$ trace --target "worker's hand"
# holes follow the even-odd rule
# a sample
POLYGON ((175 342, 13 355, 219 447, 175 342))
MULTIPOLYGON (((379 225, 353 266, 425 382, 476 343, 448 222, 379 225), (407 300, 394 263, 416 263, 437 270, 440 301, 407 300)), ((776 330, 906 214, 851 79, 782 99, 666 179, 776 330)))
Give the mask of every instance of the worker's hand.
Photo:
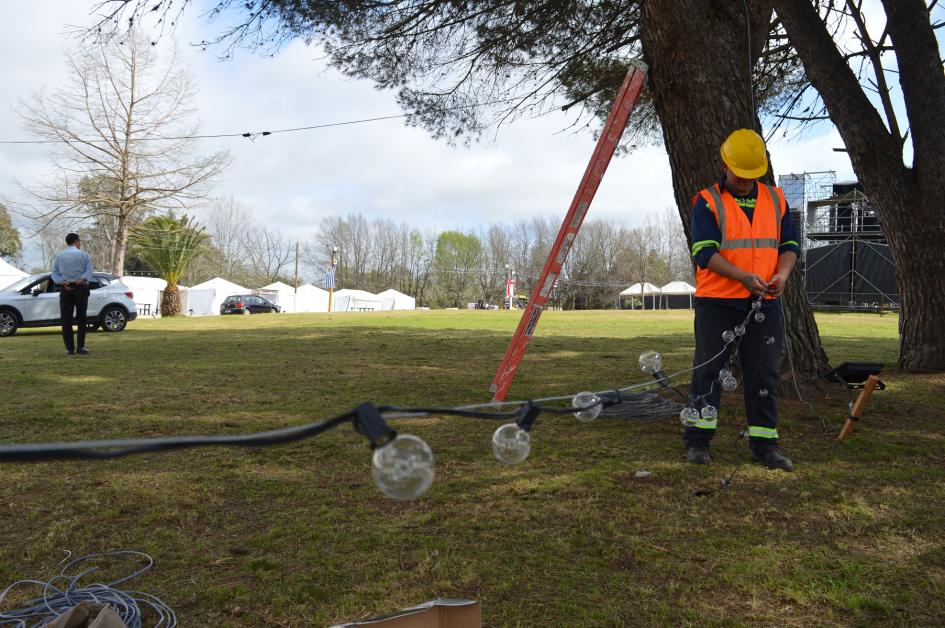
POLYGON ((780 297, 784 290, 787 279, 786 276, 776 273, 771 279, 767 287, 767 293, 772 296, 780 297))
POLYGON ((760 295, 764 293, 768 290, 768 284, 759 275, 752 273, 746 273, 740 280, 743 286, 747 289, 754 295, 760 295))

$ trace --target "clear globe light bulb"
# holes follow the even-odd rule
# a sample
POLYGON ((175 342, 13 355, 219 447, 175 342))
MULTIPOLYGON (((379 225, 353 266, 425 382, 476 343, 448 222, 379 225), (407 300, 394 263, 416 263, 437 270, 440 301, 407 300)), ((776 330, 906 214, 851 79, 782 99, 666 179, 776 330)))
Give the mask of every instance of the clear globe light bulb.
POLYGON ((685 407, 680 412, 680 420, 683 426, 690 427, 695 426, 699 420, 700 416, 699 411, 692 407, 685 407))
POLYGON ((765 344, 767 345, 771 345, 775 343, 775 338, 770 336, 766 336, 765 339, 765 344))
POLYGON ((735 341, 735 335, 733 331, 729 330, 725 330, 722 334, 722 338, 724 342, 729 343, 735 341))
POLYGON ((765 398, 769 396, 769 392, 767 388, 762 388, 758 390, 758 394, 760 398, 765 398))
POLYGON ((433 451, 421 438, 410 435, 398 435, 393 441, 375 450, 372 459, 372 473, 375 483, 381 492, 393 499, 400 501, 415 499, 424 494, 432 485, 435 473, 433 451))
POLYGON ((707 405, 702 408, 701 413, 702 419, 709 421, 716 419, 718 415, 718 411, 716 407, 711 405, 707 405))
POLYGON ((735 390, 738 385, 737 379, 733 376, 727 376, 729 377, 722 378, 721 383, 723 390, 730 392, 735 390))
POLYGON ((520 428, 516 423, 509 423, 501 426, 494 431, 492 438, 492 447, 495 457, 500 461, 509 465, 514 465, 522 462, 528 457, 531 447, 531 438, 530 433, 520 428))
POLYGON ((574 412, 574 416, 582 422, 589 422, 595 420, 599 415, 602 409, 602 404, 600 398, 596 394, 589 392, 581 392, 572 397, 572 407, 577 408, 585 408, 585 409, 574 412))
POLYGON ((764 313, 759 311, 754 314, 754 320, 759 323, 764 322, 765 318, 766 318, 764 313))
POLYGON ((639 359, 639 364, 642 371, 647 374, 652 375, 662 369, 662 363, 661 354, 655 351, 649 350, 640 354, 639 359))
POLYGON ((739 336, 743 336, 745 334, 746 330, 745 326, 740 324, 735 327, 734 330, 735 335, 739 336))

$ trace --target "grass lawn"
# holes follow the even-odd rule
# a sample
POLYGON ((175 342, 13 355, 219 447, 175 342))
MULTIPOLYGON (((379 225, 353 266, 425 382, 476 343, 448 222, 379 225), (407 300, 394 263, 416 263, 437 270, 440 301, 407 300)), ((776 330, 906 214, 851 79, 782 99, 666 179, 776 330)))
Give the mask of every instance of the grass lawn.
MULTIPOLYGON (((687 466, 682 460, 678 419, 645 424, 604 418, 586 425, 569 416, 541 416, 534 429, 532 456, 519 467, 505 467, 492 458, 489 439, 495 423, 448 417, 396 421, 397 430, 425 438, 437 455, 437 479, 427 496, 410 504, 391 501, 373 487, 367 442, 347 426, 297 444, 261 449, 213 448, 136 456, 115 460, 0 465, 0 590, 16 579, 51 577, 67 549, 78 555, 128 547, 152 554, 157 568, 130 586, 160 596, 176 610, 183 626, 315 626, 362 618, 441 596, 478 598, 486 626, 767 625, 945 625, 945 437, 945 375, 906 375, 886 369, 887 390, 876 394, 852 438, 841 444, 834 439, 847 410, 848 393, 839 389, 807 390, 818 416, 794 399, 782 400, 782 444, 799 468, 790 475, 746 464, 728 492, 696 498, 695 491, 715 487, 748 452, 735 438, 744 416, 737 393, 730 396, 709 469, 687 466), (650 478, 635 479, 638 469, 653 472, 650 478)), ((455 405, 489 400, 488 386, 518 319, 509 312, 449 311, 334 315, 284 315, 136 321, 123 333, 90 335, 91 356, 65 358, 58 330, 26 330, 0 341, 0 443, 256 431, 327 418, 369 400, 381 404, 455 405)), ((509 397, 526 398, 607 388, 643 380, 635 359, 644 348, 662 351, 668 371, 691 363, 691 313, 549 312, 544 315, 509 397)), ((895 366, 898 345, 896 316, 834 314, 817 317, 832 362, 875 359, 895 366)))

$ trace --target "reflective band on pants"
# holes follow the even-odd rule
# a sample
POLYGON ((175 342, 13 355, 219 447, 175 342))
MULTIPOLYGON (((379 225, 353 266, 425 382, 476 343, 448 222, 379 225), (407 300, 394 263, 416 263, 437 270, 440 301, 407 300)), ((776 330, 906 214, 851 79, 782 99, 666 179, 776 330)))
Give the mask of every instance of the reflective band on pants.
POLYGON ((778 438, 777 428, 770 428, 755 426, 749 426, 749 437, 772 439, 778 438))

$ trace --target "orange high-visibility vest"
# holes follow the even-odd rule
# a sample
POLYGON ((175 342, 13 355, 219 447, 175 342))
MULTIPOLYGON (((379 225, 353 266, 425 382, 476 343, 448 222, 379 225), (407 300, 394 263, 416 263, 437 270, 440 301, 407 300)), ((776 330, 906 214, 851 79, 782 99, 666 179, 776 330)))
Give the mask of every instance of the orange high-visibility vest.
MULTIPOLYGON (((729 262, 745 271, 755 273, 768 282, 776 271, 782 219, 786 210, 786 204, 782 189, 758 182, 756 202, 751 222, 730 192, 721 190, 718 184, 699 192, 716 218, 722 237, 718 252, 729 262)), ((696 297, 745 298, 750 296, 750 292, 739 282, 708 269, 699 267, 696 274, 696 297)))

